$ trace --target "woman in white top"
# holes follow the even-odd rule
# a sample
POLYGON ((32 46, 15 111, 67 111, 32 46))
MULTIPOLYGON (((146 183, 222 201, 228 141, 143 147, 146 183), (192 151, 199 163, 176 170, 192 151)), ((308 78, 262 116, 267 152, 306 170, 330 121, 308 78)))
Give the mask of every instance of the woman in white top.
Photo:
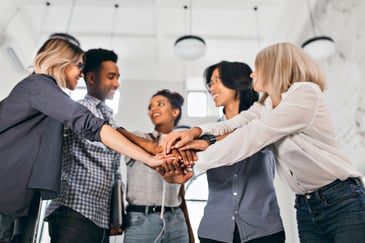
POLYGON ((343 242, 365 242, 365 191, 360 177, 362 176, 341 153, 331 116, 329 108, 322 93, 326 86, 326 81, 318 66, 301 48, 289 43, 280 43, 268 47, 259 52, 255 61, 256 71, 250 74, 254 81, 254 90, 264 93, 261 100, 253 105, 250 109, 227 121, 199 126, 186 131, 174 132, 160 142, 167 154, 172 147, 183 149, 197 149, 206 150, 198 155, 211 163, 211 168, 232 164, 247 158, 266 146, 271 144, 277 161, 278 173, 296 194, 297 221, 300 240, 302 243, 343 242), (207 148, 208 143, 193 139, 205 134, 221 135, 232 132, 223 139, 207 148))

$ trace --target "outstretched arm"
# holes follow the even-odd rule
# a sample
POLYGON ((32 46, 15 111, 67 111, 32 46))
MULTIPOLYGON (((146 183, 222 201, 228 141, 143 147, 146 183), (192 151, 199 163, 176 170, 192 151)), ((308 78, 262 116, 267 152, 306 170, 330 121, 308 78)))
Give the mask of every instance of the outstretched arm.
POLYGON ((130 141, 124 136, 115 129, 108 125, 103 125, 103 126, 100 132, 101 141, 107 146, 112 149, 127 156, 144 163, 151 167, 156 167, 161 165, 162 161, 155 158, 150 154, 130 141))
POLYGON ((121 133, 123 135, 129 140, 133 143, 137 145, 143 149, 147 152, 155 155, 156 154, 163 152, 162 147, 161 147, 156 143, 145 138, 141 137, 138 136, 130 132, 123 128, 118 128, 117 131, 121 133))

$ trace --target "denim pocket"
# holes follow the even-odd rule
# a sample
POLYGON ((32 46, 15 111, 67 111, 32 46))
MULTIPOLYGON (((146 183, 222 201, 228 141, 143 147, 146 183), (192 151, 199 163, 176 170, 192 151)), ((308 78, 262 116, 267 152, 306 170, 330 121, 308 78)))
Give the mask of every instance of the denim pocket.
POLYGON ((321 197, 324 206, 328 206, 329 207, 335 205, 340 206, 344 208, 348 207, 348 211, 357 211, 360 209, 365 209, 365 199, 364 188, 355 184, 345 184, 343 185, 339 185, 331 190, 322 194, 321 197))
POLYGON ((129 212, 126 216, 126 226, 136 226, 141 225, 145 222, 146 218, 145 214, 144 213, 134 212, 129 212))

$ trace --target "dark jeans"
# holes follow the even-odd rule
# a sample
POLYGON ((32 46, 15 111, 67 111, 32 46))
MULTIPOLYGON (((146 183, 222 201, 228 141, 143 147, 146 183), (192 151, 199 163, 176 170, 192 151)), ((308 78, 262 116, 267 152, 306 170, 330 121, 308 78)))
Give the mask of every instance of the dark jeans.
MULTIPOLYGON (((283 231, 270 235, 258 238, 248 241, 244 242, 247 243, 285 243, 285 235, 284 231, 283 231)), ((235 227, 234 236, 232 243, 241 243, 241 241, 240 236, 238 232, 237 227, 235 227)), ((224 242, 208 239, 199 237, 200 243, 224 243, 224 242)))
POLYGON ((337 180, 325 186, 314 192, 303 195, 297 195, 296 200, 295 207, 297 211, 297 217, 299 237, 301 243, 354 243, 365 242, 365 191, 360 179, 355 178, 351 178, 344 181, 337 180))
POLYGON ((106 230, 101 228, 94 224, 94 223, 77 212, 69 208, 61 206, 46 219, 48 220, 49 234, 51 239, 51 243, 105 243, 109 242, 109 237, 106 230))

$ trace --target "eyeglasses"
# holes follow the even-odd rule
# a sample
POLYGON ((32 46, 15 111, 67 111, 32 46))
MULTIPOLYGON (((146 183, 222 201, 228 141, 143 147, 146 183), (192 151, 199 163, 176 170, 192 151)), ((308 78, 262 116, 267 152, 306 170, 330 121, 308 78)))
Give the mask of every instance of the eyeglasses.
POLYGON ((75 64, 80 70, 83 70, 85 66, 86 65, 82 62, 79 62, 75 64))

